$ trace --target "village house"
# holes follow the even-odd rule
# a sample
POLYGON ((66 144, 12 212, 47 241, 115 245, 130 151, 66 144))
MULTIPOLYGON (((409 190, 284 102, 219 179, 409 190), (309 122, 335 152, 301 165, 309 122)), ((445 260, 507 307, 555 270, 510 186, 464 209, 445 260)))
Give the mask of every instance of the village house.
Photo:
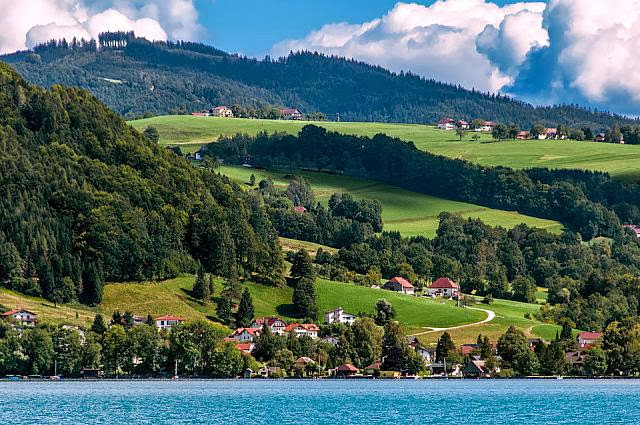
MULTIPOLYGON (((443 363, 433 363, 428 366, 429 371, 432 376, 445 376, 445 364, 443 363)), ((462 376, 462 372, 459 364, 454 365, 453 369, 448 363, 447 369, 451 369, 446 375, 451 376, 462 376)))
POLYGON ((355 322, 356 316, 352 314, 345 312, 341 306, 335 309, 324 313, 325 324, 340 323, 351 325, 355 322))
POLYGON ((289 324, 285 329, 285 333, 293 333, 296 337, 300 337, 307 336, 313 339, 318 338, 319 328, 316 324, 289 324))
POLYGON ((465 130, 469 129, 470 125, 469 123, 463 120, 459 120, 458 122, 457 120, 456 126, 458 129, 462 129, 465 130))
POLYGON ((184 323, 185 319, 181 317, 177 316, 170 315, 166 315, 155 318, 155 323, 157 328, 162 329, 168 329, 170 330, 173 326, 184 323))
POLYGON ((26 326, 35 326, 37 323, 37 314, 23 309, 14 309, 16 310, 11 310, 4 313, 0 314, 1 317, 5 319, 10 319, 21 325, 26 326))
POLYGON ((294 206, 293 211, 300 214, 303 214, 307 212, 307 209, 303 206, 294 206))
POLYGON ((235 345, 235 348, 242 352, 243 353, 248 354, 252 354, 255 349, 255 344, 252 342, 243 342, 235 345))
POLYGON ((427 295, 434 297, 440 297, 451 298, 458 297, 460 293, 460 288, 459 284, 455 282, 448 278, 441 277, 427 287, 427 295))
POLYGON ((134 326, 142 325, 142 324, 146 323, 147 318, 143 316, 139 316, 135 315, 133 317, 133 322, 134 326))
MULTIPOLYGON (((462 371, 463 377, 478 378, 486 378, 491 377, 491 372, 485 365, 485 360, 473 359, 467 365, 462 371)), ((500 371, 500 369, 496 369, 496 373, 500 371)))
POLYGON ((379 376, 381 367, 382 365, 382 361, 380 360, 376 360, 371 364, 365 367, 364 370, 365 374, 368 375, 375 376, 379 376))
POLYGON ((466 356, 470 356, 472 355, 480 349, 480 345, 478 344, 462 344, 460 347, 460 351, 462 355, 466 356))
POLYGON ((316 362, 312 359, 308 357, 304 356, 297 358, 296 361, 295 360, 294 365, 300 365, 305 366, 309 364, 315 364, 316 362))
POLYGON ((402 277, 396 276, 388 281, 383 285, 383 289, 385 289, 409 295, 414 295, 414 286, 408 281, 402 277))
POLYGON ((626 224, 622 226, 633 231, 636 236, 640 238, 640 226, 639 226, 632 224, 626 224))
POLYGON ((202 110, 204 111, 195 112, 191 113, 192 116, 201 117, 207 117, 211 116, 211 115, 210 111, 206 110, 202 110))
POLYGON ((606 141, 606 137, 604 133, 600 133, 598 134, 597 134, 594 140, 596 141, 594 142, 604 142, 606 141))
POLYGON ((353 376, 359 372, 358 368, 353 365, 349 363, 340 366, 335 370, 336 374, 336 376, 346 378, 344 377, 348 377, 353 376))
POLYGON ((596 342, 602 338, 603 333, 599 332, 580 332, 578 335, 578 345, 582 348, 588 349, 592 347, 596 342))
POLYGON ((265 317, 263 318, 258 318, 253 321, 250 327, 253 328, 261 329, 265 326, 267 326, 273 334, 282 335, 285 333, 286 323, 281 319, 277 317, 265 317))
POLYGON ((582 351, 570 351, 565 354, 565 362, 570 366, 570 370, 575 371, 579 370, 583 368, 586 360, 586 354, 582 351))
POLYGON ((415 350, 416 353, 422 357, 426 364, 430 364, 435 355, 435 349, 431 348, 425 348, 421 343, 416 336, 408 336, 408 345, 415 350))
POLYGON ((280 109, 280 113, 282 114, 283 119, 288 120, 302 120, 303 117, 301 113, 296 109, 288 108, 283 108, 285 109, 280 109))
POLYGON ((521 131, 516 135, 516 139, 521 140, 526 140, 530 138, 530 132, 528 131, 521 131))
POLYGON ((492 121, 484 121, 482 125, 476 127, 475 130, 477 132, 492 132, 495 127, 498 124, 492 121))
POLYGON ((455 120, 454 120, 450 118, 442 118, 442 119, 438 121, 437 126, 439 129, 444 130, 454 130, 455 128, 455 120))
POLYGON ((261 328, 237 328, 231 336, 233 338, 237 341, 242 343, 253 342, 254 338, 261 334, 261 328))
POLYGON ((229 118, 233 117, 233 113, 231 109, 225 106, 219 106, 215 108, 213 108, 210 112, 211 116, 218 117, 224 117, 229 118))

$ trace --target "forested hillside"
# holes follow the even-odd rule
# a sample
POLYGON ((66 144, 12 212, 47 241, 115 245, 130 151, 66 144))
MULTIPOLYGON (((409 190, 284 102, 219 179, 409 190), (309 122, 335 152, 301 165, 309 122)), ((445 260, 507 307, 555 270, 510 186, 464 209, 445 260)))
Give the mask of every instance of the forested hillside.
POLYGON ((227 180, 208 170, 192 167, 184 160, 139 134, 86 91, 55 86, 49 91, 31 86, 6 64, 0 64, 0 284, 31 295, 41 295, 55 302, 67 302, 77 298, 91 304, 100 303, 103 282, 170 278, 182 272, 194 272, 201 265, 210 272, 231 278, 249 275, 275 285, 283 282, 283 261, 276 234, 259 202, 227 180))
POLYGON ((128 34, 118 43, 109 42, 107 37, 100 40, 101 49, 96 42, 54 42, 38 47, 32 52, 20 52, 0 57, 14 66, 28 81, 47 87, 55 83, 86 88, 120 114, 130 117, 140 116, 148 113, 161 114, 187 112, 224 104, 230 105, 295 107, 306 113, 322 112, 332 119, 338 114, 342 120, 417 123, 431 123, 445 116, 470 120, 478 118, 516 124, 524 128, 538 122, 548 125, 585 126, 598 129, 635 121, 606 113, 595 112, 573 106, 535 108, 528 104, 497 95, 490 95, 422 78, 410 73, 394 74, 382 68, 354 61, 305 52, 292 54, 286 58, 257 60, 231 55, 208 46, 194 43, 152 43, 128 34))

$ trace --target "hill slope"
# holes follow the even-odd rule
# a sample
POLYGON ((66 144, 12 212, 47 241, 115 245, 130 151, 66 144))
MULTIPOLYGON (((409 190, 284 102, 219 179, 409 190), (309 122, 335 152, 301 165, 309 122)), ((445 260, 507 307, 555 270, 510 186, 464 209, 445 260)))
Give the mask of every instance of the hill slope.
POLYGON ((261 61, 230 55, 210 47, 191 43, 151 43, 143 39, 129 39, 126 47, 118 50, 103 47, 98 51, 92 45, 71 49, 67 43, 38 47, 35 53, 21 52, 0 57, 13 65, 30 81, 45 86, 56 83, 87 88, 112 108, 124 115, 141 115, 148 112, 160 114, 175 110, 197 110, 219 104, 241 104, 247 106, 271 105, 295 107, 304 112, 322 112, 332 117, 338 113, 343 120, 418 123, 434 122, 445 115, 467 119, 481 118, 527 126, 539 121, 550 126, 560 124, 599 128, 611 126, 615 122, 632 123, 629 119, 570 106, 539 108, 501 96, 489 95, 407 74, 398 75, 381 68, 354 61, 301 52, 275 61, 269 58, 261 61))

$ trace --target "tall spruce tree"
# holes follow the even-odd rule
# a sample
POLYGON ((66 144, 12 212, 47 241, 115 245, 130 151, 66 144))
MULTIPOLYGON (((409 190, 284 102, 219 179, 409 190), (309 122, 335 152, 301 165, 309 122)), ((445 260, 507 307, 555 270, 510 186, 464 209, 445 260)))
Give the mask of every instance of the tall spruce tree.
POLYGON ((250 326, 254 318, 254 308, 252 298, 250 292, 245 288, 242 294, 240 302, 236 316, 236 321, 237 327, 246 327, 250 326))
POLYGON ((297 314, 299 316, 304 319, 312 321, 317 320, 318 314, 316 299, 315 283, 314 280, 305 277, 297 281, 293 294, 292 301, 297 314))
POLYGON ((291 278, 297 281, 303 278, 307 278, 315 281, 316 277, 316 272, 312 261, 310 256, 306 250, 302 249, 297 251, 292 262, 291 270, 290 272, 291 278))
POLYGON ((218 320, 222 323, 226 325, 230 325, 232 318, 232 303, 226 294, 223 293, 218 300, 216 308, 216 313, 218 320))
POLYGON ((105 321, 103 316, 100 314, 96 314, 91 329, 91 331, 99 335, 103 335, 106 331, 107 329, 107 325, 105 321))

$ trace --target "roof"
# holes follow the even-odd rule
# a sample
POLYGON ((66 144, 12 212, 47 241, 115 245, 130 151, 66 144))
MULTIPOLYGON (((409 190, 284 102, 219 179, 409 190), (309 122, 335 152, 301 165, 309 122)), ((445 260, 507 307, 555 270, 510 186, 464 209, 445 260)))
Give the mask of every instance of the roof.
POLYGON ((437 124, 446 124, 456 122, 453 119, 449 118, 443 118, 437 122, 439 123, 437 124))
POLYGON ((304 356, 300 357, 293 363, 303 364, 307 364, 314 363, 316 362, 312 359, 308 357, 304 356))
POLYGON ((495 126, 498 124, 492 121, 485 121, 484 124, 486 126, 495 126))
POLYGON ((350 372, 358 372, 359 369, 354 366, 353 365, 348 363, 349 364, 344 364, 340 366, 336 369, 337 371, 350 372))
POLYGON ((604 334, 600 332, 580 332, 577 336, 581 339, 588 339, 588 340, 601 338, 604 334))
POLYGON ((485 366, 485 361, 483 360, 471 360, 467 366, 465 367, 464 372, 468 372, 487 373, 487 370, 485 366))
POLYGON ((405 278, 397 276, 389 280, 387 283, 389 283, 391 282, 400 284, 403 288, 414 288, 414 286, 408 281, 405 278))
POLYGON ((317 325, 313 324, 303 324, 295 323, 293 324, 287 325, 285 328, 285 332, 289 332, 293 331, 298 328, 301 328, 309 332, 317 332, 319 331, 319 327, 317 325))
POLYGON ((471 354, 471 353, 481 347, 477 344, 465 344, 461 345, 461 353, 464 355, 468 355, 471 354))
POLYGON ((518 136, 527 136, 531 133, 528 131, 520 131, 518 134, 518 136))
POLYGON ((252 335, 256 335, 260 333, 262 329, 258 328, 239 328, 234 331, 233 335, 239 335, 243 333, 245 331, 250 334, 252 335))
POLYGON ((251 352, 255 346, 255 344, 251 343, 239 343, 235 345, 235 348, 241 351, 247 352, 251 352))
POLYGON ((278 321, 283 323, 284 325, 284 321, 278 317, 272 316, 273 317, 268 317, 258 318, 254 320, 254 323, 264 326, 265 325, 270 326, 274 325, 278 321))
POLYGON ((458 123, 459 124, 463 125, 467 125, 469 123, 463 120, 459 120, 458 123))
POLYGON ((290 108, 282 108, 284 109, 280 109, 280 112, 285 115, 295 114, 300 112, 296 109, 290 108))
POLYGON ((37 314, 24 309, 16 309, 0 314, 2 316, 10 316, 21 312, 25 312, 32 315, 36 316, 37 314))
POLYGON ((448 278, 445 278, 441 277, 431 284, 428 288, 439 289, 458 289, 460 288, 459 284, 455 282, 448 278))
POLYGON ((378 360, 369 365, 370 366, 365 367, 365 369, 379 370, 381 368, 382 362, 383 361, 378 360))
POLYGON ((166 320, 172 321, 170 320, 179 321, 185 321, 185 319, 179 316, 170 315, 166 315, 164 316, 157 317, 153 320, 157 321, 159 320, 163 320, 168 321, 166 320))
POLYGON ((303 206, 296 206, 293 208, 295 212, 302 213, 308 212, 307 211, 307 209, 303 206))
POLYGON ((224 106, 219 106, 215 108, 214 109, 214 110, 218 110, 229 109, 228 107, 224 106))

